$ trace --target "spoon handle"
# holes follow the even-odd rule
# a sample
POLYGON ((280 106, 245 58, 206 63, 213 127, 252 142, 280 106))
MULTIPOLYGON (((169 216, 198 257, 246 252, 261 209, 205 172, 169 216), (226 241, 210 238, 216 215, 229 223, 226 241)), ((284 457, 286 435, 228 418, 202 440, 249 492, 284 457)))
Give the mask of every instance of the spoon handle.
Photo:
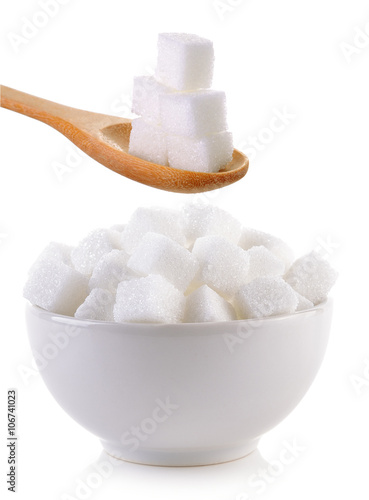
POLYGON ((127 121, 122 118, 85 111, 63 105, 41 98, 1 85, 0 86, 0 106, 46 123, 59 131, 69 138, 73 129, 78 129, 96 137, 99 129, 107 126, 127 121))

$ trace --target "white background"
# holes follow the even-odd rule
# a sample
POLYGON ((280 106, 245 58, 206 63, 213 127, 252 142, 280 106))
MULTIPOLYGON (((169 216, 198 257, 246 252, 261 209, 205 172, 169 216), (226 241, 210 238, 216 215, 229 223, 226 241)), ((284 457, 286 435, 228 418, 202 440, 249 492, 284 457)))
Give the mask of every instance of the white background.
MULTIPOLYGON (((227 92, 230 128, 238 146, 250 155, 250 171, 240 183, 202 198, 230 211, 248 225, 274 233, 288 241, 298 254, 320 246, 341 275, 334 291, 335 311, 329 347, 318 377, 299 407, 281 424, 262 438, 258 453, 234 463, 193 469, 163 469, 121 463, 112 475, 85 492, 84 498, 187 498, 244 500, 248 498, 319 499, 349 497, 359 500, 368 498, 369 437, 368 244, 368 202, 369 39, 358 35, 358 29, 369 31, 369 8, 366 0, 311 0, 305 3, 292 0, 202 0, 170 1, 65 0, 54 17, 17 48, 8 36, 21 35, 26 21, 42 22, 38 0, 1 0, 1 83, 51 100, 97 112, 128 116, 133 75, 150 73, 155 65, 156 36, 161 31, 180 31, 196 33, 214 40, 216 55, 214 87, 227 92), (289 123, 255 154, 250 151, 250 136, 264 136, 276 109, 290 114, 289 123), (278 460, 287 442, 296 441, 300 449, 292 463, 284 465, 278 460), (264 470, 264 477, 255 487, 255 474, 264 470)), ((66 139, 48 126, 1 108, 0 115, 1 162, 0 173, 1 437, 1 490, 6 492, 6 388, 18 388, 18 498, 56 499, 81 498, 75 488, 88 480, 101 451, 100 442, 68 417, 56 404, 33 367, 25 329, 22 290, 28 267, 50 239, 73 244, 92 228, 126 221, 137 205, 177 206, 191 197, 157 191, 119 176, 77 151, 66 139), (61 176, 60 164, 66 167, 61 176)))

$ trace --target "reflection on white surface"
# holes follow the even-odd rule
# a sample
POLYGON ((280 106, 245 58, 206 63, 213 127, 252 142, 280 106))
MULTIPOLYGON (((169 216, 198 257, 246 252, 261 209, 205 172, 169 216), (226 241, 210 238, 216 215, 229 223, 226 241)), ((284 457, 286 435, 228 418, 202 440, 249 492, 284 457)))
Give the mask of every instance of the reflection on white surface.
POLYGON ((73 479, 64 494, 64 499, 71 498, 83 499, 92 498, 97 499, 108 498, 114 500, 129 498, 131 500, 165 498, 187 499, 226 500, 246 500, 257 497, 261 493, 262 485, 261 474, 268 470, 269 464, 257 450, 246 457, 235 461, 217 465, 196 467, 160 467, 140 465, 117 460, 109 456, 103 451, 97 460, 84 469, 79 476, 73 479))

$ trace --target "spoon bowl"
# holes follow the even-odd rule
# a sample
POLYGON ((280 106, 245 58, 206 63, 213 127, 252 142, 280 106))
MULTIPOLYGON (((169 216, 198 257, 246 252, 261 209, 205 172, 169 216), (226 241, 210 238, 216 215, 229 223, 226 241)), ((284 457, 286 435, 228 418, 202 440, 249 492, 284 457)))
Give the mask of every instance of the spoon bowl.
POLYGON ((197 193, 217 189, 233 183, 241 179, 247 172, 249 164, 248 158, 241 152, 234 148, 232 160, 222 169, 218 172, 212 173, 181 170, 149 162, 128 153, 129 141, 132 121, 128 119, 85 111, 63 105, 27 94, 4 86, 0 86, 1 95, 0 106, 46 123, 60 132, 91 157, 106 167, 126 177, 149 186, 168 191, 183 193, 197 193))

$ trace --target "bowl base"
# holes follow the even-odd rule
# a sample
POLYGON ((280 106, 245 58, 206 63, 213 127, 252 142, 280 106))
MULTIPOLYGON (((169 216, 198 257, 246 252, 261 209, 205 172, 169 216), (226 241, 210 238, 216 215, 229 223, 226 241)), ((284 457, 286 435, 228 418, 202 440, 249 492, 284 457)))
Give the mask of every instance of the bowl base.
POLYGON ((243 458, 256 450, 259 440, 259 438, 245 442, 241 446, 225 448, 206 448, 208 449, 195 448, 184 450, 168 449, 170 450, 156 449, 137 449, 134 451, 130 451, 122 447, 117 446, 112 443, 102 440, 101 442, 106 453, 116 459, 128 462, 144 465, 170 467, 188 467, 214 465, 229 462, 243 458))

